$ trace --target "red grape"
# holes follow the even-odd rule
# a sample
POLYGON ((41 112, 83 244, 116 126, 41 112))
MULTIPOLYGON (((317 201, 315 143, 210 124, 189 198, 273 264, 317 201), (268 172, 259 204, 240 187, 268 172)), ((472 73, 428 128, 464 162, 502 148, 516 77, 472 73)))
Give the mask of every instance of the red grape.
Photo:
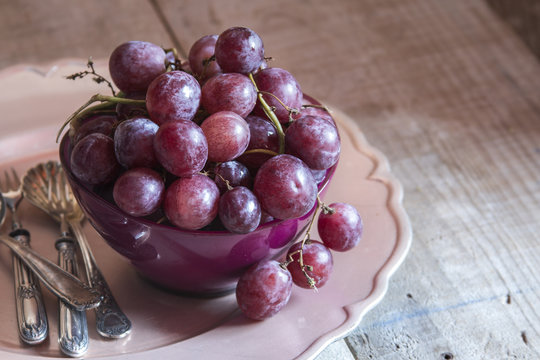
POLYGON ((190 49, 188 59, 190 67, 194 75, 199 79, 203 81, 210 78, 215 75, 221 73, 221 69, 216 60, 208 62, 205 66, 205 62, 213 56, 215 51, 215 46, 218 36, 219 35, 207 35, 197 40, 190 49))
POLYGON ((139 117, 126 120, 120 123, 116 129, 114 137, 115 154, 119 163, 126 168, 143 167, 153 168, 159 164, 154 154, 153 142, 155 135, 159 128, 157 124, 146 118, 139 117))
POLYGON ((157 45, 148 42, 138 41, 131 41, 119 45, 112 53, 109 59, 109 69, 111 77, 113 81, 119 89, 126 93, 130 92, 145 91, 153 80, 161 74, 165 72, 165 53, 163 49, 157 45))
POLYGON ((207 160, 208 154, 208 145, 205 137, 200 127, 191 121, 174 121, 163 124, 158 130, 154 138, 154 153, 159 163, 169 172, 177 176, 187 176, 199 172, 204 166, 207 160))
POLYGON ((261 203, 263 209, 265 210, 272 216, 279 219, 287 219, 300 217, 308 213, 313 207, 316 201, 317 193, 317 186, 309 168, 299 159, 293 156, 286 154, 281 154, 274 157, 265 162, 256 174, 254 182, 254 192, 261 203))
MULTIPOLYGON (((276 130, 273 124, 266 119, 255 115, 250 115, 246 118, 250 131, 250 141, 246 150, 259 149, 269 150, 278 153, 279 151, 279 142, 276 130)), ((251 169, 257 169, 267 160, 273 155, 258 153, 254 153, 250 154, 245 154, 237 159, 251 169)))
POLYGON ((357 210, 352 205, 344 203, 333 203, 328 206, 334 210, 334 213, 320 213, 318 220, 318 229, 319 235, 324 244, 332 250, 341 251, 346 251, 351 249, 357 245, 361 239, 363 231, 363 222, 357 210))
POLYGON ((207 117, 200 126, 205 136, 208 144, 208 160, 218 162, 228 161, 234 159, 242 154, 248 146, 250 137, 249 127, 243 118, 231 111, 221 111, 207 117))
POLYGON ((113 197, 117 206, 124 211, 133 216, 144 216, 149 215, 156 211, 161 204, 164 195, 165 187, 163 179, 156 171, 146 168, 135 168, 125 172, 116 180, 113 190, 113 197))
MULTIPOLYGON (((123 120, 128 119, 134 117, 147 117, 148 115, 145 105, 133 104, 118 103, 116 106, 116 111, 118 118, 123 120)), ((138 92, 134 93, 129 93, 125 94, 125 99, 141 100, 145 100, 146 96, 146 92, 138 92)))
POLYGON ((73 144, 77 143, 83 138, 88 135, 92 133, 101 133, 108 136, 112 135, 114 127, 119 120, 113 115, 98 115, 98 116, 86 119, 76 131, 73 138, 73 144))
POLYGON ((215 53, 216 59, 221 68, 225 72, 231 72, 247 74, 258 69, 261 64, 264 60, 264 47, 261 39, 252 29, 241 27, 232 27, 220 34, 215 45, 215 53))
POLYGON ((202 89, 201 100, 202 106, 211 114, 221 111, 231 111, 236 113, 242 117, 246 117, 254 109, 257 99, 257 94, 254 85, 248 77, 242 74, 236 73, 226 73, 217 75, 209 79, 204 85, 202 89))
POLYGON ((248 188, 241 186, 239 186, 225 192, 221 197, 219 201, 219 209, 218 211, 219 217, 223 225, 230 231, 234 233, 248 233, 253 231, 258 227, 261 216, 261 210, 259 202, 253 193, 248 188))
MULTIPOLYGON (((274 97, 276 97, 288 107, 299 110, 302 106, 303 94, 299 84, 293 76, 286 70, 279 68, 267 68, 258 72, 254 77, 258 90, 270 93, 274 95, 263 94, 263 97, 270 107, 274 107, 276 116, 281 123, 289 123, 289 111, 274 97)), ((256 115, 265 116, 260 104, 255 107, 256 115)))
POLYGON ((243 186, 251 189, 253 180, 250 173, 246 166, 239 162, 235 161, 228 161, 219 164, 215 166, 214 171, 215 176, 214 180, 219 189, 220 189, 221 194, 228 190, 226 183, 228 180, 230 187, 243 186))
POLYGON ((309 115, 306 115, 293 122, 286 131, 285 136, 286 151, 289 153, 298 157, 305 162, 308 167, 320 170, 327 169, 332 166, 338 161, 340 152, 340 139, 336 127, 321 118, 309 115))
POLYGON ((197 230, 211 223, 217 215, 218 211, 219 195, 219 190, 213 181, 204 175, 196 174, 191 176, 178 179, 167 188, 163 205, 164 210, 167 217, 173 224, 181 228, 191 230, 197 230))
POLYGON ((113 139, 101 133, 93 133, 80 140, 74 147, 71 153, 71 169, 74 175, 80 180, 93 185, 104 184, 114 180, 120 170, 120 166, 115 156, 113 139))
POLYGON ((159 76, 149 85, 146 97, 146 106, 151 119, 159 125, 169 121, 186 120, 192 120, 197 112, 200 103, 201 91, 200 85, 194 77, 183 71, 170 71, 159 76))
MULTIPOLYGON (((302 257, 304 266, 309 266, 310 269, 304 268, 307 274, 314 281, 313 285, 316 289, 322 287, 328 280, 333 269, 333 258, 329 249, 320 242, 309 240, 305 242, 302 251, 302 257)), ((312 287, 309 282, 303 271, 299 261, 300 258, 299 251, 302 247, 302 242, 297 242, 288 250, 287 259, 291 254, 293 261, 289 263, 287 267, 291 274, 294 283, 303 288, 310 288, 312 287)))
POLYGON ((268 260, 256 264, 250 268, 241 276, 236 289, 236 298, 240 309, 247 317, 256 320, 262 320, 273 316, 283 308, 289 301, 292 291, 292 285, 291 274, 285 269, 275 260, 268 260))
POLYGON ((295 114, 293 115, 293 119, 295 120, 306 115, 309 115, 318 117, 328 122, 334 126, 336 126, 335 122, 330 113, 326 110, 322 108, 309 106, 308 107, 302 108, 299 114, 295 114))

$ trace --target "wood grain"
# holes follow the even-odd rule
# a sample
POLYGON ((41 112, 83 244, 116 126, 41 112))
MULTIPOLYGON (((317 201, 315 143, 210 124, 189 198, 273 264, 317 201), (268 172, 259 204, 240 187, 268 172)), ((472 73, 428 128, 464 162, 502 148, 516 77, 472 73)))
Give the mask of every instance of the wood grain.
POLYGON ((158 0, 73 2, 57 0, 42 2, 0 0, 0 67, 23 61, 42 61, 69 56, 105 56, 116 43, 136 38, 179 47, 185 55, 192 43, 205 34, 219 33, 230 25, 250 26, 262 36, 267 53, 275 59, 271 65, 286 68, 298 78, 304 91, 350 114, 371 143, 387 155, 393 170, 405 187, 404 203, 414 228, 414 244, 406 261, 393 278, 387 295, 379 306, 370 312, 357 330, 321 353, 318 359, 540 359, 540 242, 540 63, 525 42, 482 0, 365 0, 231 1, 208 0, 188 1, 158 0))

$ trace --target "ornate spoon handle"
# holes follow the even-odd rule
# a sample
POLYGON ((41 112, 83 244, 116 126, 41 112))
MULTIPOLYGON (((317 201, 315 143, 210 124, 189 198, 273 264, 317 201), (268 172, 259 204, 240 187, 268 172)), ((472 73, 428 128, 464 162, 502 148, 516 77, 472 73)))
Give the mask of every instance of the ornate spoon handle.
POLYGON ((69 224, 79 245, 83 258, 89 285, 96 289, 102 296, 102 300, 99 306, 95 308, 96 320, 96 327, 97 331, 101 336, 109 338, 120 338, 126 336, 131 330, 132 326, 131 322, 122 311, 115 300, 111 291, 106 281, 98 267, 92 254, 81 226, 78 221, 69 221, 69 224))
MULTIPOLYGON (((65 304, 63 301, 59 300, 59 336, 58 340, 62 352, 68 356, 79 357, 85 354, 88 349, 89 340, 86 313, 83 311, 79 311, 65 304)), ((58 263, 63 269, 76 276, 77 274, 77 268, 74 243, 72 238, 64 237, 57 240, 55 245, 58 251, 58 263)))
MULTIPOLYGON (((19 335, 24 342, 32 345, 40 343, 45 340, 48 334, 48 323, 39 284, 25 264, 15 255, 13 255, 13 264, 17 321, 18 323, 19 335)), ((19 229, 10 233, 11 237, 24 246, 29 246, 29 232, 23 229, 19 229)))
POLYGON ((101 298, 100 294, 96 291, 83 283, 77 278, 63 270, 59 267, 30 248, 19 244, 17 241, 8 236, 0 235, 0 241, 9 247, 47 287, 50 291, 70 305, 79 310, 83 310, 93 308, 99 305, 101 298))

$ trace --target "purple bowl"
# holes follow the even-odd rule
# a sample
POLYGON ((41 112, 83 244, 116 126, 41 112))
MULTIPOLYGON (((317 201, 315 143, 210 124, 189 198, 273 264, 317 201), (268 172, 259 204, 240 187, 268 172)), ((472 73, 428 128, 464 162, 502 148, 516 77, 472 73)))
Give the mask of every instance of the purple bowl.
MULTIPOLYGON (((153 222, 147 219, 134 217, 122 211, 112 203, 94 192, 92 186, 81 182, 72 174, 70 164, 71 142, 67 133, 60 143, 60 159, 75 196, 92 225, 113 249, 128 259, 142 276, 165 289, 197 296, 216 296, 229 292, 234 289, 240 275, 251 265, 261 260, 280 257, 303 232, 313 214, 315 207, 307 214, 300 218, 285 220, 275 220, 259 226, 255 231, 248 234, 235 234, 225 231, 192 231, 153 222)), ((334 173, 337 164, 326 171, 325 179, 319 184, 320 197, 324 195, 326 188, 334 173)))

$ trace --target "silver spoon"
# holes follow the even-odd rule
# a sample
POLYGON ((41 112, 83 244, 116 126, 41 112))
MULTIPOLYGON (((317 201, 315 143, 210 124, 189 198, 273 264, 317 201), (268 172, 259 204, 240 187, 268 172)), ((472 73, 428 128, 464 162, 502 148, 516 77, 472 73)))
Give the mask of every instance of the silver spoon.
MULTIPOLYGON (((78 310, 85 310, 95 307, 100 303, 101 295, 72 275, 62 269, 30 248, 20 244, 15 240, 8 236, 0 235, 0 241, 9 247, 33 272, 51 292, 78 310)), ((0 195, 0 225, 5 220, 5 199, 0 195)))
POLYGON ((28 171, 23 180, 23 191, 26 199, 49 214, 57 221, 61 222, 61 216, 57 209, 52 208, 47 196, 49 187, 59 185, 65 192, 65 219, 71 228, 82 254, 89 284, 101 293, 103 299, 101 303, 96 309, 96 328, 99 335, 109 338, 120 338, 126 336, 131 330, 132 326, 130 321, 117 304, 106 281, 98 267, 82 230, 81 222, 84 218, 84 214, 76 201, 66 180, 64 172, 60 164, 53 161, 37 165, 28 171))

